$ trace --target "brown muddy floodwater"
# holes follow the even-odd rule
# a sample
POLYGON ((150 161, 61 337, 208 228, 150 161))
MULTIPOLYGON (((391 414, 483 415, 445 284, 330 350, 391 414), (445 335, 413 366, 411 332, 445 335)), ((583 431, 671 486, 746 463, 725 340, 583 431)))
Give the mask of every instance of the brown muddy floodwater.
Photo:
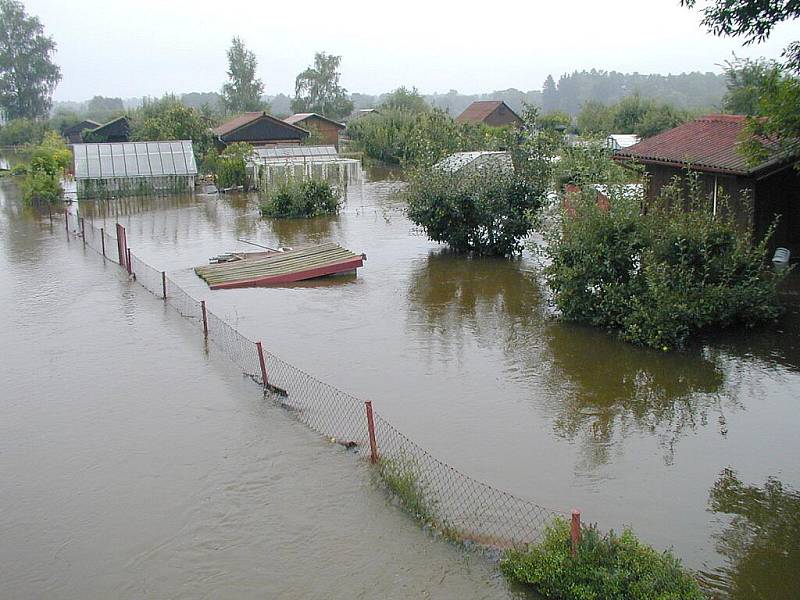
MULTIPOLYGON (((664 354, 625 345, 602 331, 558 323, 551 317, 535 259, 489 260, 454 255, 417 233, 394 195, 396 183, 378 180, 350 189, 346 208, 336 217, 307 220, 261 220, 252 197, 191 196, 80 204, 84 217, 125 223, 130 246, 143 261, 163 270, 252 339, 260 339, 274 353, 323 380, 373 403, 395 426, 439 458, 478 479, 556 510, 581 509, 585 519, 607 529, 630 525, 646 541, 661 549, 671 547, 717 596, 741 599, 800 597, 800 338, 800 311, 796 280, 780 325, 756 331, 721 333, 683 352, 664 354), (225 251, 248 249, 239 237, 270 246, 332 240, 369 257, 359 275, 274 288, 210 291, 190 269, 225 251)), ((0 297, 12 324, 0 331, 6 356, 2 423, 2 476, 19 485, 3 487, 1 575, 26 590, 92 590, 128 594, 232 589, 256 592, 284 582, 287 589, 344 596, 343 588, 374 595, 463 597, 511 594, 484 563, 414 530, 367 481, 362 468, 257 398, 225 362, 204 359, 195 335, 148 293, 113 276, 95 254, 22 211, 4 183, 0 297)))

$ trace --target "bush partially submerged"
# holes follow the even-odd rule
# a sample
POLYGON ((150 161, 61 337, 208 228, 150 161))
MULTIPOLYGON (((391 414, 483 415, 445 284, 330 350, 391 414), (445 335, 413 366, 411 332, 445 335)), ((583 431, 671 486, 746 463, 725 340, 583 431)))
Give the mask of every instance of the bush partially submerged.
POLYGON ((526 551, 508 550, 501 562, 501 568, 506 576, 517 582, 529 585, 546 598, 564 600, 699 600, 705 598, 694 578, 669 551, 661 553, 640 542, 630 529, 617 536, 612 532, 602 536, 594 527, 583 528, 575 557, 571 553, 570 525, 559 517, 548 527, 542 543, 529 547, 526 551))
POLYGON ((665 350, 682 346, 691 336, 706 328, 739 324, 750 326, 774 319, 780 312, 776 287, 781 277, 766 266, 767 238, 755 244, 738 230, 733 220, 720 211, 715 217, 708 208, 709 203, 690 182, 689 197, 684 197, 677 186, 666 188, 661 204, 640 216, 640 202, 621 193, 611 198, 610 207, 597 205, 594 189, 580 197, 570 197, 570 209, 564 212, 561 224, 549 233, 545 252, 551 261, 545 272, 557 306, 565 319, 618 330, 625 340, 665 350))
POLYGON ((317 179, 290 179, 267 191, 266 197, 260 207, 262 216, 273 217, 312 217, 337 213, 340 205, 339 192, 327 182, 317 179))
POLYGON ((55 203, 61 198, 63 191, 61 180, 65 170, 69 167, 71 160, 71 154, 64 141, 59 135, 53 132, 47 132, 40 144, 27 147, 24 152, 27 160, 14 168, 14 173, 22 176, 21 187, 23 196, 23 200, 26 204, 41 203, 55 203))

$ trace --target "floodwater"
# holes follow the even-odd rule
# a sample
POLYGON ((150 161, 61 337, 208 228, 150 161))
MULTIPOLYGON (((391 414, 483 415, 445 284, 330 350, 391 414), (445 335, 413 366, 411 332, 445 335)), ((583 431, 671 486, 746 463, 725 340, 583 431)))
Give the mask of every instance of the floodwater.
MULTIPOLYGON (((372 402, 396 427, 438 457, 475 478, 557 510, 581 509, 585 520, 607 529, 629 525, 646 541, 659 548, 670 548, 700 575, 714 595, 735 599, 800 597, 800 437, 796 433, 800 393, 800 308, 796 277, 787 299, 788 309, 778 325, 754 331, 722 332, 680 353, 660 353, 627 345, 600 330, 559 323, 552 318, 533 256, 514 260, 466 258, 425 239, 404 216, 394 182, 378 179, 349 191, 348 203, 340 216, 307 220, 261 220, 252 197, 193 196, 80 204, 84 217, 125 223, 129 243, 136 255, 173 278, 252 339, 261 339, 273 353, 339 388, 372 402), (249 249, 239 238, 274 247, 332 240, 369 257, 357 276, 273 288, 209 291, 190 269, 225 251, 249 249)), ((124 363, 128 380, 144 383, 131 372, 145 363, 163 374, 158 351, 197 344, 151 304, 133 311, 136 324, 152 334, 137 333, 139 352, 118 352, 112 343, 90 362, 77 350, 67 353, 73 378, 84 368, 99 372, 113 382, 108 363, 124 363)), ((91 258, 86 259, 56 231, 51 239, 45 223, 32 242, 6 241, 5 254, 23 256, 32 284, 48 274, 37 273, 45 259, 67 261, 76 277, 121 286, 91 258)), ((307 486, 323 475, 337 487, 340 479, 361 471, 343 459, 341 472, 330 473, 339 455, 262 407, 248 413, 237 390, 230 401, 250 428, 269 429, 270 436, 293 436, 292 454, 315 453, 313 461, 327 461, 307 486), (290 433, 272 432, 276 421, 290 433)), ((158 395, 158 407, 174 393, 207 388, 209 372, 223 368, 188 353, 186 372, 168 368, 170 393, 158 395)), ((98 301, 79 295, 86 334, 97 335, 98 301)), ((203 418, 202 426, 224 428, 230 416, 225 408, 203 418)), ((298 513, 320 510, 304 495, 295 507, 298 513)), ((208 432, 192 432, 183 423, 179 435, 207 440, 208 432)), ((141 389, 123 403, 130 410, 142 401, 141 389)), ((394 529, 396 515, 386 508, 381 517, 394 529)), ((115 312, 129 312, 117 291, 115 312)), ((275 489, 264 488, 262 502, 270 503, 275 489)), ((356 493, 368 496, 359 478, 356 493)))
POLYGON ((487 560, 427 535, 370 480, 368 469, 340 446, 329 444, 261 397, 260 390, 220 356, 207 355, 196 332, 172 310, 92 252, 20 206, 12 183, 0 181, 0 385, 0 597, 9 599, 202 598, 518 598, 487 560))

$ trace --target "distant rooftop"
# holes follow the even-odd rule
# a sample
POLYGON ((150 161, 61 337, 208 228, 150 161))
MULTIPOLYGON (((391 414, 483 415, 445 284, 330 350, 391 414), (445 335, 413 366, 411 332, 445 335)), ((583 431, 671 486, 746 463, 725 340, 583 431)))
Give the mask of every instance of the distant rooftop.
POLYGON ((343 124, 323 116, 317 113, 298 113, 282 119, 286 122, 290 124, 295 125, 303 121, 312 117, 315 117, 333 124, 340 128, 346 127, 343 124))

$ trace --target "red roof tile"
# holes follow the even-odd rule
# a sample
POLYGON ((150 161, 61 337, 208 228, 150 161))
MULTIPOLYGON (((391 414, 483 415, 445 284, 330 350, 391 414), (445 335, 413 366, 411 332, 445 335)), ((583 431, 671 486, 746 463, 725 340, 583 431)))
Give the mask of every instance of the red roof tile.
POLYGON ((305 130, 285 121, 282 121, 262 111, 245 112, 222 124, 211 130, 218 136, 226 135, 260 118, 265 117, 275 122, 283 124, 305 132, 305 130))
POLYGON ((314 117, 326 121, 335 125, 339 128, 343 129, 346 126, 341 123, 334 121, 333 120, 316 113, 298 113, 282 119, 287 123, 294 125, 301 123, 307 119, 314 117))
MULTIPOLYGON (((505 104, 504 101, 474 101, 456 118, 456 122, 481 123, 495 111, 496 109, 505 104)), ((507 110, 519 118, 511 109, 508 105, 505 105, 507 110)))
POLYGON ((646 164, 663 164, 675 166, 690 166, 693 170, 715 172, 736 175, 750 175, 774 165, 784 162, 786 157, 773 145, 771 154, 763 163, 753 166, 749 165, 746 158, 739 152, 741 140, 747 117, 739 115, 718 115, 714 114, 701 117, 646 139, 638 143, 615 152, 614 158, 618 160, 633 160, 646 164))

